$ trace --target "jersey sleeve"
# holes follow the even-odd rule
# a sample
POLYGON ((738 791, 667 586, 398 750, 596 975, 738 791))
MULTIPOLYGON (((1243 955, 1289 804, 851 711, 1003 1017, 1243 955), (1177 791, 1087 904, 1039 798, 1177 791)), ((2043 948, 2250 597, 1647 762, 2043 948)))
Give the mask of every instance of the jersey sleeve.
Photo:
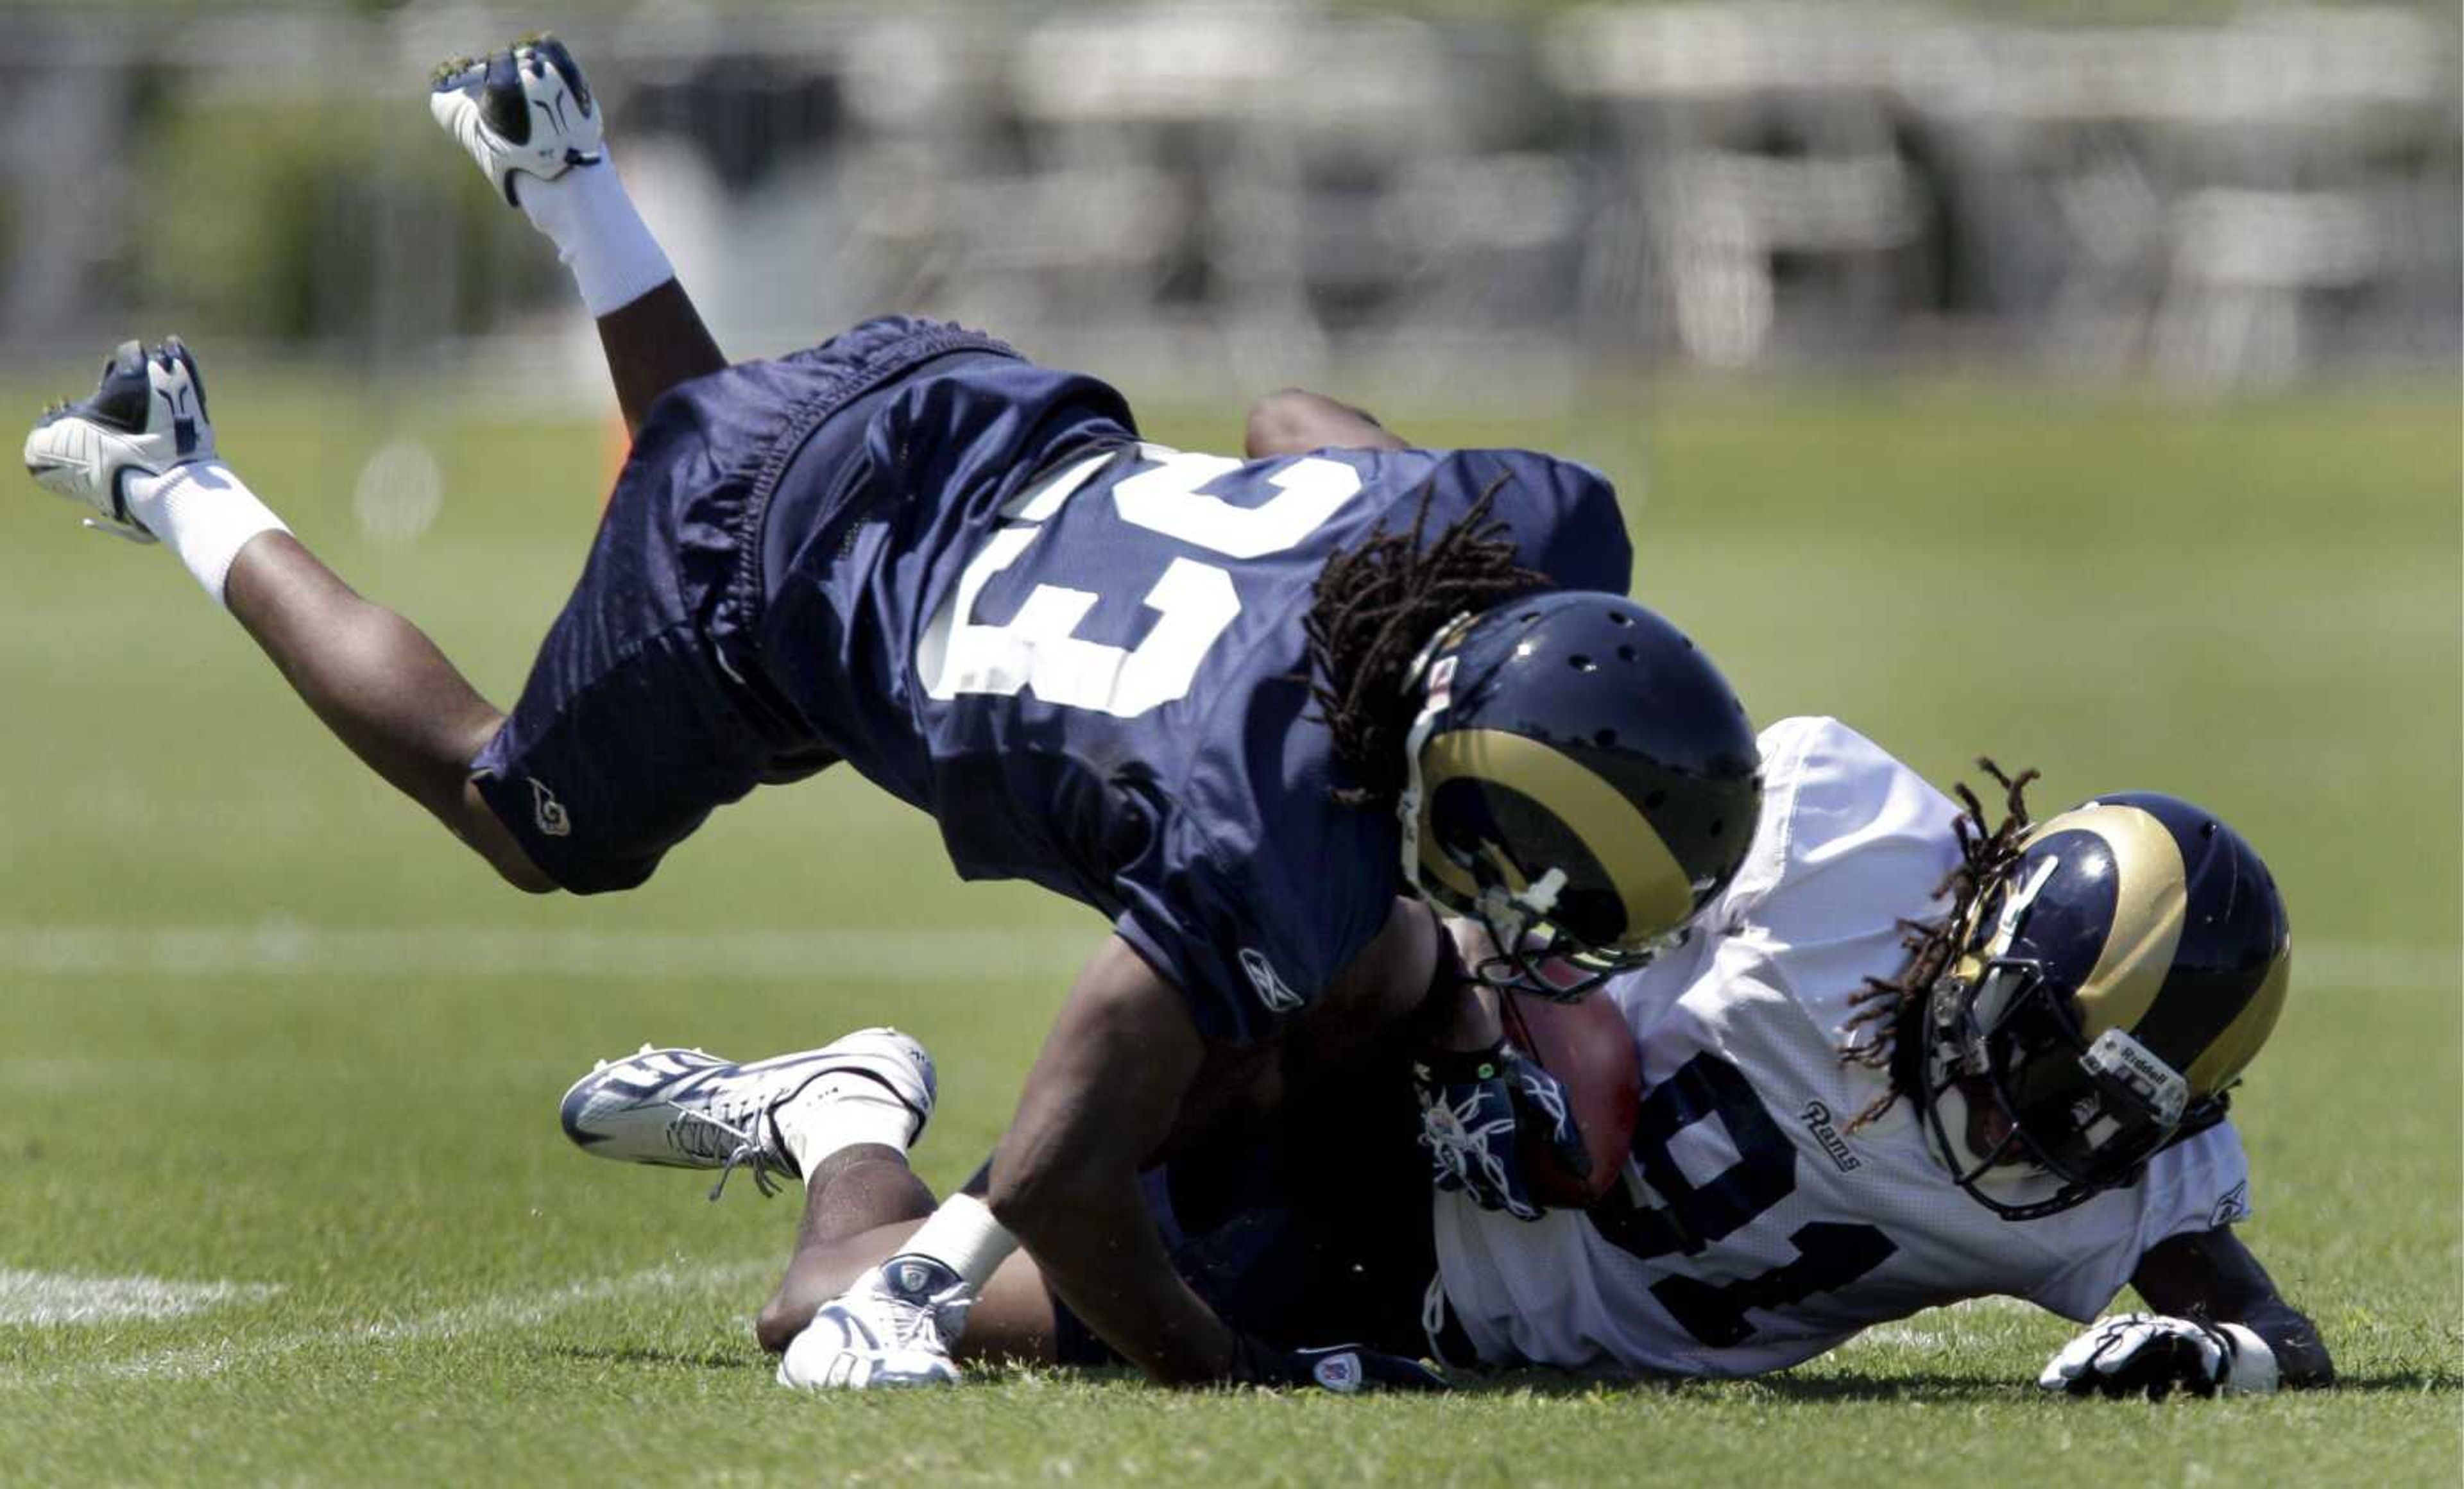
POLYGON ((2236 1223, 2251 1214, 2248 1160, 2236 1128, 2228 1121, 2158 1152, 2138 1187, 2090 1202, 2101 1206, 2108 1199, 2126 1196, 2137 1203, 2112 1207, 2116 1212, 2108 1244, 2091 1250, 2032 1296, 2032 1302, 2082 1324, 2101 1315, 2130 1280, 2147 1250, 2175 1236, 2211 1230, 2236 1223))
POLYGON ((1745 865, 1702 918, 1706 925, 1752 924, 1791 949, 1793 961, 1808 970, 1797 980, 1807 988, 1858 987, 1876 958, 1876 944, 1900 939, 1899 922, 1925 906, 1956 861, 1957 848, 1947 826, 1957 808, 1915 773, 1863 735, 1833 717, 1793 717, 1771 724, 1757 738, 1767 794, 1745 865), (1810 965, 1817 958, 1838 960, 1837 976, 1810 965))
POLYGON ((1493 485, 1497 488, 1490 515, 1507 524, 1516 542, 1521 563, 1548 576, 1556 587, 1627 594, 1632 581, 1634 555, 1615 489, 1601 472, 1579 462, 1524 449, 1456 450, 1441 464, 1438 510, 1461 514, 1493 485))

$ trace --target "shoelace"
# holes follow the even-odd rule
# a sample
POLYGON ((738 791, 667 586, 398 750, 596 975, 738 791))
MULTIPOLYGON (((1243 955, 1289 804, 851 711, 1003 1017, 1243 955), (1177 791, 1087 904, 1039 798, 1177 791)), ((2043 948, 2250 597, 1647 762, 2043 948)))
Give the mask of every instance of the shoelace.
POLYGON ((943 1337, 941 1308, 937 1300, 914 1300, 883 1285, 875 1291, 874 1298, 880 1305, 876 1317, 886 1313, 891 1347, 899 1348, 913 1348, 929 1334, 931 1347, 936 1350, 946 1350, 947 1345, 943 1337))
POLYGON ((719 1199, 730 1176, 739 1167, 749 1168, 758 1191, 765 1199, 780 1192, 781 1186, 770 1174, 780 1167, 755 1134, 738 1126, 714 1114, 687 1106, 671 1099, 666 1104, 682 1117, 706 1124, 734 1141, 736 1145, 725 1157, 718 1177, 708 1196, 713 1203, 719 1199))

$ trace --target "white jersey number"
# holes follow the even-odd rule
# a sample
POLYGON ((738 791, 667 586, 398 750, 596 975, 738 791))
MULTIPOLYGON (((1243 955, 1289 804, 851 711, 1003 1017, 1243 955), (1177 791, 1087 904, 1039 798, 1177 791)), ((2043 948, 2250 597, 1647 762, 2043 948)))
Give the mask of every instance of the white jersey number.
MULTIPOLYGON (((1699 1052, 1645 1095, 1632 1148, 1644 1178, 1665 1205, 1639 1205, 1620 1192, 1588 1213, 1603 1238, 1641 1259, 1700 1254, 1787 1198, 1795 1190, 1796 1150, 1737 1065, 1713 1052, 1699 1052), (1703 1119, 1719 1121, 1740 1157, 1700 1186, 1691 1182, 1669 1154, 1669 1142, 1684 1128, 1703 1119)), ((1817 1221, 1800 1226, 1789 1236, 1798 1259, 1754 1276, 1716 1284, 1683 1275, 1666 1276, 1650 1287, 1661 1306, 1698 1341, 1715 1347, 1734 1347, 1755 1332, 1744 1316, 1749 1308, 1777 1308, 1850 1284, 1882 1263, 1899 1249, 1884 1233, 1871 1225, 1817 1221)))
MULTIPOLYGON (((1187 695, 1206 656, 1242 609, 1230 573, 1219 564, 1175 557, 1142 600, 1159 618, 1134 649, 1083 640, 1074 633, 1100 598, 1096 591, 1039 582, 1009 622, 993 626, 970 620, 984 585, 1021 558, 1048 519, 1113 456, 1109 453, 1082 461, 1017 497, 1002 512, 1007 521, 970 560, 953 595, 930 620, 918 644, 916 665, 930 697, 946 701, 966 693, 1013 696, 1028 689, 1046 703, 1133 718, 1187 695)), ((1311 535, 1360 491, 1360 475, 1349 465, 1311 456, 1295 461, 1272 477, 1278 495, 1257 507, 1238 507, 1199 489, 1242 466, 1240 461, 1141 444, 1139 457, 1153 465, 1111 488, 1116 514, 1125 521, 1227 558, 1248 559, 1288 550, 1311 535)))

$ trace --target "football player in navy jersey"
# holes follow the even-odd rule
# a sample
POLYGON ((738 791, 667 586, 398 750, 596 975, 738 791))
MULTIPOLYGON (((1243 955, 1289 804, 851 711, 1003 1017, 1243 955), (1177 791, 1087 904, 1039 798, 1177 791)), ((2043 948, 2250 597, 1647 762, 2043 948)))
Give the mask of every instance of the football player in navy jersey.
POLYGON ((978 1199, 934 1207, 901 1156, 932 1105, 931 1066, 912 1041, 885 1031, 756 1067, 658 1050, 597 1073, 566 1102, 567 1131, 611 1155, 800 1176, 807 1225, 770 1317, 828 1326, 795 1385, 896 1385, 949 1379, 945 1343, 1001 1258, 1022 1242, 1072 1310, 1123 1355, 1165 1381, 1312 1378, 1306 1361, 1243 1341, 1174 1274, 1136 1180, 1155 1152, 1399 1026, 1423 1047, 1418 1084, 1433 1177, 1482 1204, 1535 1218, 1515 1134, 1528 1120, 1569 1165, 1581 1146, 1551 1081, 1502 1040, 1492 992, 1446 974, 1432 900, 1494 929, 1487 983, 1532 985, 1542 956, 1583 969, 1564 996, 1649 958, 1727 881, 1751 836, 1759 793, 1751 730, 1724 679, 1680 632, 1623 596, 1632 558, 1612 489, 1589 468, 1526 450, 1419 450, 1344 404, 1291 390, 1252 409, 1241 461, 1145 443, 1120 395, 1093 378, 1035 366, 991 337, 933 321, 887 318, 780 361, 728 365, 609 167, 597 104, 564 47, 546 37, 439 70, 431 109, 502 193, 559 245, 597 322, 633 445, 580 580, 510 714, 493 709, 415 627, 349 591, 217 457, 196 362, 177 341, 116 353, 95 396, 46 415, 27 442, 29 470, 118 536, 171 546, 341 739, 522 889, 597 892, 635 887, 717 806, 841 761, 934 816, 962 875, 1032 879, 1098 909, 1113 928, 1075 980, 978 1199), (833 1301, 813 1297, 806 1241, 829 1231, 839 1185, 899 1188, 923 1226, 910 1247, 833 1301))
MULTIPOLYGON (((1788 718, 1762 733, 1765 805, 1748 857, 1689 944, 1603 986, 1589 1036, 1632 1040, 1635 1104, 1622 1179, 1591 1204, 1526 1225, 1422 1185, 1393 1091, 1409 1053, 1391 1051, 1295 1093, 1281 1110, 1212 1143, 1195 1142, 1145 1175, 1148 1202, 1183 1279, 1243 1333, 1285 1347, 1341 1338, 1351 1346, 1311 1352, 1324 1380, 1360 1381, 1392 1358, 1427 1351, 1459 1366, 1544 1366, 1609 1376, 1748 1377, 1793 1368, 1887 1322, 1985 1297, 2017 1300, 2086 1325, 2036 1375, 2040 1390, 2104 1397, 2249 1394, 2332 1385, 2335 1365, 2315 1323, 2287 1301, 2240 1233, 2252 1213, 2253 1172, 2230 1105, 2288 1001, 2293 946, 2284 900, 2255 846, 2211 813, 2167 794, 2110 792, 2038 822, 2010 776, 1999 824, 1964 786, 1955 801, 1836 718, 1788 718), (2126 1284, 2145 1306, 2105 1312, 2126 1284)), ((972 1308, 958 1347, 969 1357, 1084 1366, 1113 1358, 1040 1280, 1030 1256, 1012 1255, 972 1308)), ((805 1254, 818 1286, 855 1278, 909 1246, 915 1221, 849 1191, 805 1254)), ((796 1334, 775 1311, 761 1328, 790 1379, 848 1355, 822 1326, 796 1334)), ((1460 919, 1448 928, 1477 955, 1485 932, 1460 919)), ((855 1050, 898 1038, 871 1030, 841 1042, 855 1050)))

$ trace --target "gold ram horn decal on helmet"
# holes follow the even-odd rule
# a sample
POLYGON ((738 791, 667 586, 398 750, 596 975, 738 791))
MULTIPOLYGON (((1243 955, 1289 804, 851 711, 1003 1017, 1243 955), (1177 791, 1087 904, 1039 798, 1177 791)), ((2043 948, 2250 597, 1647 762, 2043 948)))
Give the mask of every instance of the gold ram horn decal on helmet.
POLYGON ((2152 1007, 2171 970, 2188 905, 2186 869, 2178 843, 2161 820, 2138 807, 2091 803, 2048 820, 2029 835, 2030 845, 2060 832, 2083 830, 2102 840, 2110 851, 2116 876, 2112 920, 2094 968, 2076 992, 2082 1036, 2091 1040, 2107 1029, 2133 1030, 2152 1007))
POLYGON ((1531 738, 1500 730, 1467 729, 1445 733, 1430 740, 1423 749, 1420 855, 1425 871, 1467 899, 1478 899, 1481 890, 1471 875, 1445 855, 1429 816, 1440 790, 1449 781, 1464 777, 1522 795, 1553 815, 1605 870, 1623 903, 1628 940, 1663 934, 1691 917, 1693 890, 1684 870, 1655 827, 1635 803, 1576 759, 1531 738))
POLYGON ((2255 994, 2226 1027, 2192 1062, 2186 1076, 2194 1095, 2211 1095, 2232 1084, 2265 1043, 2283 1008, 2289 989, 2291 952, 2289 938, 2255 994))

